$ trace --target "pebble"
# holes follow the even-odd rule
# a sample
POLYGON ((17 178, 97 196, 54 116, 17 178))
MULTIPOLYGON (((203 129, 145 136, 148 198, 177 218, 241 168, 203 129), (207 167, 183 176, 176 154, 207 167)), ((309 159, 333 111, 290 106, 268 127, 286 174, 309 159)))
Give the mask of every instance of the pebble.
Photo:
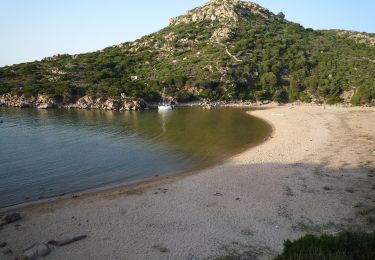
POLYGON ((162 188, 158 188, 157 190, 164 194, 167 193, 168 189, 162 188))
POLYGON ((2 242, 1 244, 0 242, 0 248, 3 248, 8 245, 7 244, 6 242, 2 242))
POLYGON ((169 252, 168 248, 167 248, 163 246, 158 245, 154 245, 153 248, 156 249, 162 253, 166 253, 169 252))
POLYGON ((245 230, 241 230, 241 235, 248 236, 253 236, 254 234, 254 232, 253 231, 248 229, 243 229, 245 230))

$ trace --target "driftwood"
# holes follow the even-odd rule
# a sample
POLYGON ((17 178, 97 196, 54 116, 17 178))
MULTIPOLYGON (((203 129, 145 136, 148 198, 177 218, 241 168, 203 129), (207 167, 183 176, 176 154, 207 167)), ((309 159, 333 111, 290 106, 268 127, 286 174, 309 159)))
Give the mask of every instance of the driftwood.
POLYGON ((59 241, 53 240, 48 241, 48 244, 59 247, 67 245, 80 240, 87 238, 87 235, 82 235, 80 236, 69 238, 64 239, 59 241))

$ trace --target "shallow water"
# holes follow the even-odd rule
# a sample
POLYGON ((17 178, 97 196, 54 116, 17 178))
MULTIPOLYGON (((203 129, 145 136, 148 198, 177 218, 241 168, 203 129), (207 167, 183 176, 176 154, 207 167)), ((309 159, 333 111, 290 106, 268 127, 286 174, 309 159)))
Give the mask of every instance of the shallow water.
POLYGON ((4 120, 0 127, 0 208, 21 203, 121 182, 138 180, 158 175, 163 176, 198 169, 215 163, 263 140, 270 133, 270 126, 259 119, 246 115, 245 110, 227 108, 211 110, 204 110, 199 108, 179 109, 163 112, 153 111, 131 112, 119 112, 92 110, 47 110, 0 108, 0 120, 4 120))

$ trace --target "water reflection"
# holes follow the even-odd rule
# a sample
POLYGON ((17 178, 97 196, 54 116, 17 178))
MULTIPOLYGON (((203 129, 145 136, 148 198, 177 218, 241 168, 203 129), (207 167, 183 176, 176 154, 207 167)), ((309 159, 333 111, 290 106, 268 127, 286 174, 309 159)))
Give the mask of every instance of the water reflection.
POLYGON ((36 199, 90 188, 121 181, 135 180, 156 175, 171 174, 193 169, 210 164, 264 138, 270 128, 263 122, 248 116, 238 110, 228 109, 207 110, 195 109, 180 109, 169 111, 118 112, 94 110, 56 110, 12 109, 0 108, 0 117, 5 121, 0 126, 0 207, 25 201, 25 197, 36 199))
POLYGON ((173 111, 171 110, 160 110, 158 111, 158 115, 160 122, 161 126, 162 134, 166 134, 167 128, 166 124, 167 124, 168 117, 170 117, 173 111))

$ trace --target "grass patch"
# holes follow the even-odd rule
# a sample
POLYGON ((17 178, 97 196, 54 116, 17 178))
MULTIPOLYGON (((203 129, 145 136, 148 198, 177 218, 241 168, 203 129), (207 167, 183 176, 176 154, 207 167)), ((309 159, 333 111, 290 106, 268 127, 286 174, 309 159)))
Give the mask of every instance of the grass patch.
POLYGON ((358 214, 362 216, 366 216, 370 214, 375 212, 375 207, 373 206, 364 206, 362 207, 357 210, 357 214, 358 214))
POLYGON ((323 235, 319 236, 311 235, 307 235, 297 240, 292 242, 289 240, 284 243, 284 250, 282 254, 275 258, 275 260, 350 260, 366 260, 375 259, 375 233, 367 234, 369 233, 357 233, 346 232, 335 235, 323 235))

